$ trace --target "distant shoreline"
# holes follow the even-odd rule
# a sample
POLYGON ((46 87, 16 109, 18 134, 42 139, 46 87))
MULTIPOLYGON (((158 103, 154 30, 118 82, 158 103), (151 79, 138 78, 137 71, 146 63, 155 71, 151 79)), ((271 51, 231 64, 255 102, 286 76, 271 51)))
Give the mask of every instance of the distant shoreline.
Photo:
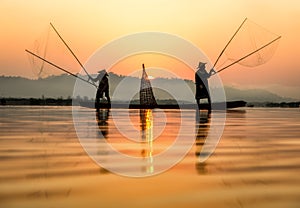
POLYGON ((49 106, 72 106, 72 99, 70 98, 65 99, 61 98, 21 98, 1 98, 0 101, 0 105, 30 105, 49 106))
MULTIPOLYGON (((63 99, 65 98, 0 98, 0 105, 4 106, 7 105, 22 105, 43 106, 72 106, 73 102, 72 98, 63 99)), ((246 107, 271 107, 290 108, 299 108, 300 106, 300 101, 298 102, 251 102, 247 103, 246 107)), ((171 100, 165 100, 161 102, 163 102, 166 104, 171 104, 175 101, 171 100)), ((79 106, 79 102, 74 102, 78 103, 79 106)))
MULTIPOLYGON (((53 99, 62 98, 66 99, 69 98, 78 98, 73 95, 75 80, 71 75, 61 74, 63 75, 52 76, 35 80, 31 80, 23 77, 12 77, 0 76, 0 90, 1 88, 0 98, 39 98, 43 99, 48 98, 55 98, 53 99)), ((245 100, 248 104, 254 103, 256 107, 256 103, 264 103, 299 102, 299 98, 290 98, 285 96, 283 97, 266 90, 254 88, 248 89, 241 89, 230 86, 224 86, 224 91, 227 100, 231 101, 240 100, 245 100)), ((193 80, 174 79, 176 78, 169 79, 156 77, 158 78, 151 80, 156 86, 165 86, 172 87, 172 92, 176 93, 176 99, 193 101, 193 96, 189 95, 190 91, 187 93, 182 91, 182 82, 184 81, 191 90, 192 94, 195 94, 195 85, 193 80)), ((125 78, 129 80, 122 88, 134 89, 138 89, 140 85, 140 78, 135 77, 119 75, 111 72, 109 73, 110 79, 110 94, 114 94, 117 87, 122 81, 125 78)), ((173 95, 171 95, 164 90, 156 88, 153 88, 153 90, 156 100, 162 100, 174 99, 173 95)), ((113 98, 117 100, 122 100, 128 98, 122 93, 118 93, 113 98)), ((87 94, 81 94, 80 100, 81 99, 85 100, 87 94)), ((89 93, 97 93, 92 90, 96 90, 91 88, 89 93)), ((89 94, 89 100, 91 98, 89 94)), ((259 104, 260 107, 263 104, 259 104)))

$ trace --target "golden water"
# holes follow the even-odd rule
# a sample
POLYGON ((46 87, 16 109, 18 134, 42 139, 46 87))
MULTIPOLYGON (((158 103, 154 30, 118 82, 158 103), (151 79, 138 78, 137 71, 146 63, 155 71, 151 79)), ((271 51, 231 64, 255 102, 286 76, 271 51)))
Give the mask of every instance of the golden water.
MULTIPOLYGON (((197 134, 194 145, 186 157, 170 170, 154 176, 141 178, 133 178, 116 175, 98 166, 85 152, 78 139, 73 124, 71 107, 54 107, 2 106, 0 112, 0 207, 300 207, 300 109, 285 109, 249 108, 228 111, 225 128, 220 141, 213 155, 205 163, 200 163, 198 158, 209 127, 209 120, 199 123, 193 119, 185 125, 194 127, 197 134)), ((151 116, 155 117, 155 110, 151 115, 146 111, 144 121, 137 110, 131 110, 131 122, 143 131, 144 141, 143 145, 136 145, 131 152, 130 143, 125 144, 122 135, 118 134, 110 115, 104 122, 100 121, 99 129, 109 142, 125 154, 139 155, 144 157, 162 152, 163 148, 171 144, 177 132, 176 121, 179 110, 168 110, 165 115, 168 119, 169 123, 162 133, 164 138, 158 138, 156 146, 148 142, 151 137, 151 116)), ((117 161, 119 165, 126 168, 122 161, 117 161)))

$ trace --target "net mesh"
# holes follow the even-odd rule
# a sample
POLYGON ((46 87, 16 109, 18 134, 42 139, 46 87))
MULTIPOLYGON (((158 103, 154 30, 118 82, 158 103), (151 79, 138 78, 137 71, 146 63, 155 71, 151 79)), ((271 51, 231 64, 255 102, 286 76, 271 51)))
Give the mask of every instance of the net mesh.
POLYGON ((233 62, 238 61, 238 64, 249 67, 253 67, 258 66, 265 63, 271 59, 275 52, 279 42, 279 36, 271 32, 259 25, 248 19, 246 19, 242 26, 236 34, 224 52, 226 55, 227 60, 233 62), (252 55, 248 55, 252 53, 252 55), (243 59, 243 57, 247 57, 243 59))
MULTIPOLYGON (((53 63, 74 73, 79 72, 80 68, 66 47, 52 28, 49 25, 35 40, 32 45, 28 47, 28 50, 41 57, 53 63)), ((64 73, 59 70, 48 64, 42 60, 28 53, 28 60, 34 76, 37 78, 45 78, 52 75, 58 75, 64 73)))
POLYGON ((145 68, 143 68, 143 72, 141 80, 140 91, 140 104, 144 106, 152 106, 152 107, 157 105, 157 103, 153 93, 151 84, 147 74, 145 70, 145 68))

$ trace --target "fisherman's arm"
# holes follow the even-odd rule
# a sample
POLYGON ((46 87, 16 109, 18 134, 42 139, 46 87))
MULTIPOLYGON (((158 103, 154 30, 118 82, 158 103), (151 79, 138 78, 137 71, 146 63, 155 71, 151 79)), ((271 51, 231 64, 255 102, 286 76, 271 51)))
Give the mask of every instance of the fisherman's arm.
POLYGON ((94 78, 89 75, 88 81, 93 80, 91 81, 96 82, 98 80, 98 76, 95 78, 94 78))
POLYGON ((217 73, 214 69, 215 68, 212 68, 209 73, 209 77, 217 73))

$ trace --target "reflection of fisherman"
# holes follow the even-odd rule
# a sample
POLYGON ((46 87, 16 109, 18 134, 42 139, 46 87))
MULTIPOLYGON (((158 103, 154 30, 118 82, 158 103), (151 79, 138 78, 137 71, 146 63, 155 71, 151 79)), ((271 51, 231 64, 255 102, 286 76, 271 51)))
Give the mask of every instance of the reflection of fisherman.
POLYGON ((97 123, 100 131, 99 132, 99 136, 106 138, 108 134, 108 124, 107 120, 108 122, 109 113, 109 109, 102 109, 98 111, 97 110, 96 115, 97 123))
POLYGON ((108 76, 109 76, 105 69, 97 72, 99 73, 98 76, 95 78, 89 77, 89 79, 93 80, 95 82, 99 81, 99 83, 96 96, 96 105, 97 109, 99 107, 100 99, 101 98, 103 98, 104 94, 109 104, 110 104, 109 87, 108 76))
MULTIPOLYGON (((195 154, 198 159, 200 159, 200 155, 203 154, 205 154, 205 152, 202 152, 202 149, 205 143, 205 141, 208 135, 210 127, 210 115, 209 113, 201 112, 197 110, 196 113, 196 126, 195 124, 196 130, 196 150, 195 154)), ((196 169, 199 174, 206 174, 207 172, 206 162, 196 162, 196 169)))
POLYGON ((206 63, 200 62, 197 68, 199 70, 195 73, 196 91, 195 98, 199 107, 200 102, 200 99, 204 99, 207 98, 208 100, 208 107, 209 113, 211 110, 211 101, 208 84, 208 79, 213 73, 217 73, 212 68, 208 74, 205 68, 206 63))

